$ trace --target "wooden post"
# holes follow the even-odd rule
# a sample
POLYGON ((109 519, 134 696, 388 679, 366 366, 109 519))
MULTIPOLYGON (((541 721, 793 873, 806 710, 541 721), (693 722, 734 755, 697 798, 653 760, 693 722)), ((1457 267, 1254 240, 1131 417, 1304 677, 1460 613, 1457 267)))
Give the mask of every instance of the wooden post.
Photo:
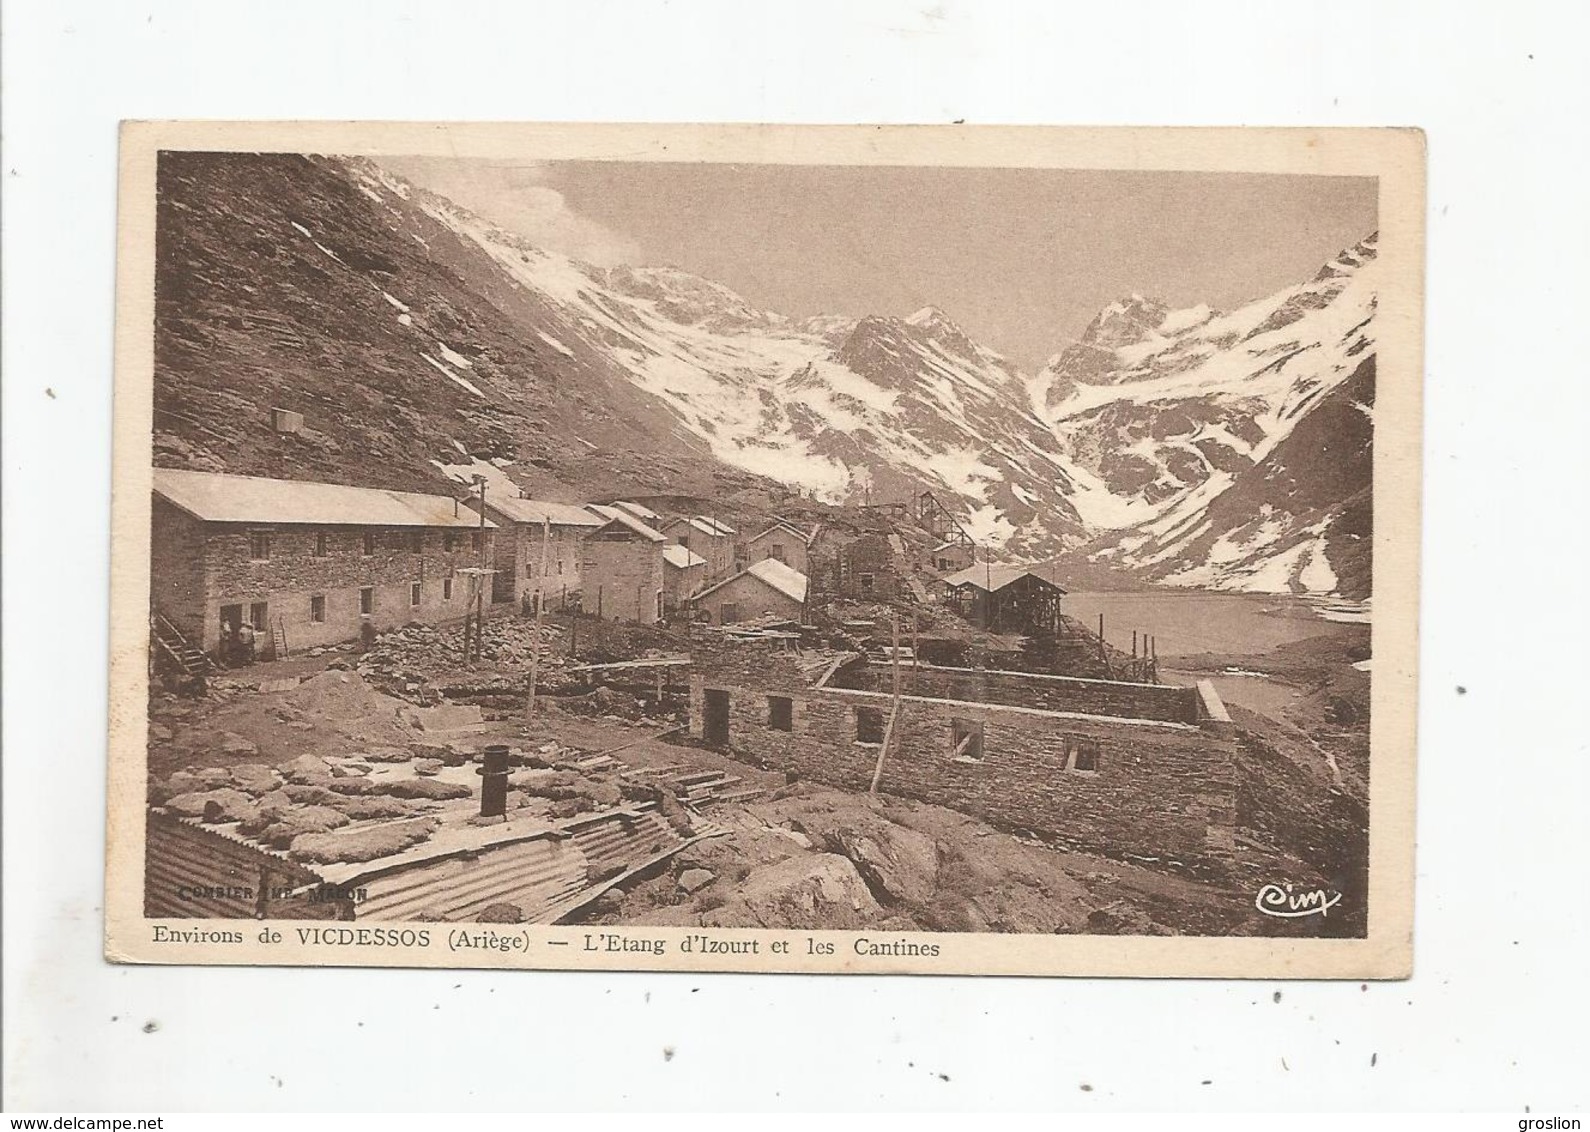
POLYGON ((1101 612, 1098 616, 1098 630, 1099 652, 1100 657, 1104 658, 1106 655, 1104 636, 1105 626, 1104 614, 1101 612))
POLYGON ((531 725, 535 707, 539 660, 542 644, 543 613, 545 602, 544 591, 550 536, 549 517, 544 515, 540 561, 535 596, 535 610, 532 631, 532 647, 528 680, 525 721, 527 731, 531 725))
POLYGON ((477 661, 481 658, 482 647, 484 612, 484 590, 487 576, 486 572, 486 539, 485 535, 487 482, 484 476, 476 476, 480 489, 480 511, 477 536, 480 541, 478 560, 480 570, 479 581, 476 593, 476 627, 474 653, 472 659, 477 661))
POLYGON ((892 660, 893 676, 893 704, 890 717, 884 734, 869 791, 870 795, 876 796, 881 779, 889 746, 899 713, 901 691, 900 687, 899 648, 899 622, 897 613, 892 613, 891 620, 893 647, 892 660))
POLYGON ((918 668, 920 663, 919 655, 918 619, 916 609, 912 610, 912 619, 911 632, 913 652, 913 662, 912 666, 913 670, 918 668))

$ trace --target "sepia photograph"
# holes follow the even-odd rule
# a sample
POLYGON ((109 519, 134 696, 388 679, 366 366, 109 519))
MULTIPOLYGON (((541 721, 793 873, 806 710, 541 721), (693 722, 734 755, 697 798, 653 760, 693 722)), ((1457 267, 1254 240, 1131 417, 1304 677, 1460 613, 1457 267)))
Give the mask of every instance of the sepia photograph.
POLYGON ((140 761, 142 959, 170 947, 255 942, 241 921, 277 921, 298 944, 489 951, 757 964, 800 949, 809 962, 938 958, 953 936, 1366 939, 1371 918, 1371 777, 1379 758, 1410 771, 1412 748, 1372 751, 1375 586, 1377 383, 1418 390, 1418 373, 1379 368, 1385 296, 1411 285, 1383 253, 1380 176, 1318 171, 647 159, 220 149, 153 148, 148 324, 120 328, 149 340, 148 402, 119 420, 119 458, 148 468, 145 523, 147 583, 142 656, 144 732, 112 757, 140 761))

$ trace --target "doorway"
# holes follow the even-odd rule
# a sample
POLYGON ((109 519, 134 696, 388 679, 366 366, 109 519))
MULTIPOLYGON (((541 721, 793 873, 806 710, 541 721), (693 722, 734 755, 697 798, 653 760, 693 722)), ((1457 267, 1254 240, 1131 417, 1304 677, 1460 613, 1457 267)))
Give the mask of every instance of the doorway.
POLYGON ((707 689, 705 693, 705 714, 703 734, 706 743, 712 746, 727 747, 729 740, 729 728, 730 694, 725 690, 707 689))

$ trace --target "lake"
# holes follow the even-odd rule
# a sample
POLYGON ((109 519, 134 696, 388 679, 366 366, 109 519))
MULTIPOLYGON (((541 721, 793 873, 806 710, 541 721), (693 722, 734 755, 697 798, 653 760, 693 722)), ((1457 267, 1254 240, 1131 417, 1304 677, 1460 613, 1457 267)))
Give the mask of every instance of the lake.
POLYGON ((1130 653, 1133 630, 1156 637, 1156 654, 1163 659, 1206 653, 1264 653, 1279 645, 1328 633, 1349 633, 1349 624, 1367 622, 1368 604, 1287 596, 1215 593, 1192 590, 1163 590, 1142 592, 1078 592, 1065 595, 1062 610, 1096 633, 1101 612, 1104 617, 1104 638, 1113 646, 1130 653))

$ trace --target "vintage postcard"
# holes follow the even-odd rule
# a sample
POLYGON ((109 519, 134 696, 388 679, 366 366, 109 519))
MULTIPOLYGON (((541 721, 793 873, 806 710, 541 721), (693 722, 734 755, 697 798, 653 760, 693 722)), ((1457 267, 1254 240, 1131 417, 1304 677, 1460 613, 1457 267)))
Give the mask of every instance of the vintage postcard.
POLYGON ((1413 130, 128 123, 121 140, 106 954, 126 962, 1036 975, 1398 978, 1411 970, 1425 151, 1413 130))

